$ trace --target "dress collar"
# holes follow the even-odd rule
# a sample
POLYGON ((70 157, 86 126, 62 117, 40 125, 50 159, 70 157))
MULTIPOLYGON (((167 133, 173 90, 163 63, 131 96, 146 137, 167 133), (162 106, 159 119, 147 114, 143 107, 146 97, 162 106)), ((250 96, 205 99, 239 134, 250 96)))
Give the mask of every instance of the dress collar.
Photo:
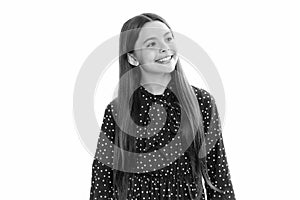
POLYGON ((163 93, 158 95, 156 95, 150 92, 142 85, 140 85, 140 88, 143 94, 144 94, 152 99, 152 98, 157 99, 164 99, 168 97, 172 93, 175 88, 175 83, 173 79, 174 78, 172 78, 167 85, 163 93))

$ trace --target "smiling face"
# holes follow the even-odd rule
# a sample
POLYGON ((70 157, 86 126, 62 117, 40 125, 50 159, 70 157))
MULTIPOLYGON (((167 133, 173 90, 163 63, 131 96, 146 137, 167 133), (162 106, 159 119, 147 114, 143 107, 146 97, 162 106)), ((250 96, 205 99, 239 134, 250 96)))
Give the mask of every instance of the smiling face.
POLYGON ((130 54, 133 58, 139 62, 142 71, 149 73, 154 73, 158 74, 165 73, 169 73, 174 70, 178 59, 177 55, 177 51, 172 33, 168 26, 163 23, 159 21, 154 21, 150 22, 147 22, 140 31, 139 36, 135 44, 134 50, 133 54, 130 54))

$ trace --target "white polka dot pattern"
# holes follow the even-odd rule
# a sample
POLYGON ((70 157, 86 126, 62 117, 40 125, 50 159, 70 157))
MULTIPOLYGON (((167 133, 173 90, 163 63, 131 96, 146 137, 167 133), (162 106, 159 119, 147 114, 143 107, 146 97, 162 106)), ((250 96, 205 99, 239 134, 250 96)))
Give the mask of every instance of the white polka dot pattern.
MULTIPOLYGON (((148 157, 142 157, 138 160, 137 167, 144 168, 146 173, 133 173, 129 179, 128 198, 136 200, 143 199, 147 200, 182 199, 194 199, 205 200, 204 188, 201 197, 197 194, 197 185, 191 174, 191 168, 189 156, 187 152, 180 154, 178 149, 178 159, 163 166, 158 166, 160 160, 163 156, 148 154, 148 157), (151 159, 151 162, 145 162, 145 159, 151 159), (155 169, 148 172, 149 167, 155 169)), ((137 89, 138 101, 135 105, 136 110, 135 112, 140 136, 149 134, 149 137, 137 138, 136 148, 139 153, 153 152, 158 150, 175 138, 180 122, 180 110, 174 94, 168 88, 172 89, 173 84, 172 80, 165 91, 162 95, 154 95, 149 92, 142 86, 137 89), (144 130, 141 125, 147 125, 147 121, 152 120, 156 120, 158 128, 163 116, 163 109, 155 109, 149 112, 149 108, 152 104, 157 102, 164 106, 167 113, 167 122, 161 130, 156 130, 154 126, 152 130, 144 130)), ((213 185, 225 193, 221 193, 212 189, 205 182, 206 195, 208 200, 220 200, 235 199, 225 151, 220 120, 214 98, 205 89, 199 89, 193 86, 203 117, 207 154, 206 161, 208 169, 208 175, 213 185)), ((114 133, 116 125, 113 116, 113 104, 111 103, 106 107, 105 111, 92 168, 92 178, 90 196, 90 200, 113 199, 114 189, 112 179, 112 169, 103 163, 112 164, 113 160, 113 149, 114 133)), ((181 143, 175 144, 180 148, 181 143)))

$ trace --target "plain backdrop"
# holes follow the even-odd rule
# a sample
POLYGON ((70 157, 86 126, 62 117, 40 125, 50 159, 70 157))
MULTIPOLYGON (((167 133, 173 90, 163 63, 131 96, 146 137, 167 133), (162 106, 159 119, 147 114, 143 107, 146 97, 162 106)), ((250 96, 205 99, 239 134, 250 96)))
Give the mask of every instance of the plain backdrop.
MULTIPOLYGON (((215 64, 222 79, 226 96, 226 121, 223 125, 223 137, 233 185, 238 200, 268 199, 299 199, 299 128, 299 83, 300 54, 299 6, 297 1, 236 1, 96 1, 61 1, 1 1, 0 6, 0 92, 1 96, 0 113, 1 124, 0 155, 1 160, 0 171, 0 199, 50 199, 88 199, 91 185, 92 156, 85 149, 78 135, 73 116, 73 91, 77 76, 84 61, 96 47, 111 37, 119 33, 124 22, 133 16, 146 12, 156 13, 165 18, 174 30, 184 34, 199 44, 207 53, 215 64)), ((98 119, 102 120, 105 102, 95 105, 95 111, 98 119)), ((98 91, 105 90, 104 85, 99 84, 98 91)), ((192 82, 200 81, 190 76, 192 82)))

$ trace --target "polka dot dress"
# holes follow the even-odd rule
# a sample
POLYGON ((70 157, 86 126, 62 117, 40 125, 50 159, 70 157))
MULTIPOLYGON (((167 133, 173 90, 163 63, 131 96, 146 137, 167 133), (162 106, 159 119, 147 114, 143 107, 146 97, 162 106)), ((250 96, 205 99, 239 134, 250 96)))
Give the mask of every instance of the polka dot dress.
MULTIPOLYGON (((137 134, 141 137, 136 137, 136 149, 139 154, 136 165, 137 173, 130 173, 127 200, 178 200, 189 200, 193 199, 202 200, 220 200, 235 199, 223 142, 221 126, 214 98, 205 90, 192 86, 198 99, 203 119, 207 152, 206 162, 208 169, 208 174, 212 184, 223 192, 214 191, 204 180, 204 187, 202 187, 202 195, 200 196, 198 192, 198 185, 192 175, 191 162, 187 151, 182 151, 180 140, 177 133, 180 126, 181 115, 180 106, 174 93, 172 92, 175 88, 175 84, 172 79, 162 95, 154 95, 141 86, 134 93, 133 119, 137 127, 137 134), (166 145, 171 151, 165 149, 166 145), (168 145, 171 141, 173 145, 168 145)), ((114 107, 112 102, 106 107, 105 111, 92 168, 92 175, 90 195, 90 200, 115 199, 113 194, 117 193, 114 189, 112 180, 113 172, 110 166, 113 164, 114 134, 116 124, 114 120, 114 107)))

